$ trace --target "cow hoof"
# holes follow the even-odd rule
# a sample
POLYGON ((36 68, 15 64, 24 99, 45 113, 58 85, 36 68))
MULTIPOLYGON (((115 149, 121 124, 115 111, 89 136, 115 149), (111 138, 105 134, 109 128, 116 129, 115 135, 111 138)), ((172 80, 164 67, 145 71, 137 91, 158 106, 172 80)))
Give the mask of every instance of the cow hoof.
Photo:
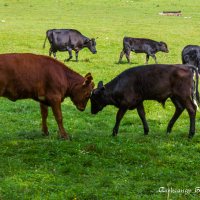
POLYGON ((61 140, 65 140, 72 141, 72 140, 71 136, 67 135, 64 135, 60 137, 61 140))
POLYGON ((112 136, 115 137, 117 136, 117 132, 115 131, 113 131, 112 136))
POLYGON ((168 127, 167 130, 166 134, 169 135, 171 132, 172 128, 170 127, 168 127))
POLYGON ((189 141, 190 140, 193 138, 194 134, 189 134, 188 137, 189 141))
POLYGON ((49 132, 47 131, 48 132, 44 131, 46 132, 42 132, 42 136, 49 136, 49 132))

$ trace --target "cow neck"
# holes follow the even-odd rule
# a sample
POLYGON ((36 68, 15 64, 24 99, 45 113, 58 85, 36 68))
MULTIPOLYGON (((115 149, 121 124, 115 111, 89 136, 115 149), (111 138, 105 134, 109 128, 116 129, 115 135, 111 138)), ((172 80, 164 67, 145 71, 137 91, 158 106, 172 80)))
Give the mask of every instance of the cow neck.
POLYGON ((84 80, 85 80, 84 77, 81 76, 81 75, 74 71, 68 68, 66 69, 68 69, 66 73, 67 80, 69 85, 68 86, 68 91, 70 95, 74 92, 75 92, 77 86, 83 84, 84 80))
POLYGON ((85 41, 89 40, 87 41, 91 40, 90 39, 84 36, 84 42, 83 47, 87 47, 88 45, 89 44, 85 41))
POLYGON ((109 86, 111 85, 107 84, 103 87, 105 87, 104 94, 105 100, 105 104, 108 105, 115 105, 116 104, 113 98, 113 88, 109 86))

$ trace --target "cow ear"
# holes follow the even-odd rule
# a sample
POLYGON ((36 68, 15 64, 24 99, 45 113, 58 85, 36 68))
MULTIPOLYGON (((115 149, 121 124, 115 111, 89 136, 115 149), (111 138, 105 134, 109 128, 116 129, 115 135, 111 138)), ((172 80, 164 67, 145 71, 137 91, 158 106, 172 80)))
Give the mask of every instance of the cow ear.
POLYGON ((159 42, 160 46, 162 46, 164 44, 166 44, 162 41, 159 42))
POLYGON ((100 89, 104 87, 103 85, 103 81, 99 81, 97 88, 100 89))
POLYGON ((86 44, 90 41, 92 41, 88 38, 83 42, 86 44))
MULTIPOLYGON (((91 38, 91 41, 95 41, 95 38, 91 38)), ((98 38, 97 36, 96 40, 98 38)))
POLYGON ((100 92, 101 91, 105 90, 105 86, 103 85, 103 81, 99 81, 97 88, 100 92))
POLYGON ((92 73, 87 73, 85 76, 85 80, 83 84, 83 86, 88 85, 92 82, 93 78, 91 74, 92 73))

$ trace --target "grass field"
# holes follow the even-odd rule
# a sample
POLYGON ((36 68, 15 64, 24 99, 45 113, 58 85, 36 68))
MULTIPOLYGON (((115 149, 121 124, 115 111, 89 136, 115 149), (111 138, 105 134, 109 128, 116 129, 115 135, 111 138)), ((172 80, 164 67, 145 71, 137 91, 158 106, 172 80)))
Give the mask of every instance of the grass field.
MULTIPOLYGON (((45 138, 41 134, 41 117, 38 103, 31 100, 22 100, 14 103, 1 97, 0 127, 0 200, 42 199, 57 200, 71 199, 76 200, 114 200, 179 199, 184 200, 200 198, 200 192, 196 191, 200 184, 200 173, 199 169, 200 163, 200 113, 197 114, 196 134, 192 140, 188 141, 189 120, 188 115, 185 111, 175 125, 171 135, 167 136, 166 131, 167 124, 174 112, 174 108, 170 101, 167 101, 165 110, 159 103, 152 101, 145 102, 145 107, 150 129, 149 137, 144 136, 141 122, 136 111, 129 111, 122 120, 118 137, 111 137, 111 132, 115 122, 116 108, 109 106, 95 116, 90 114, 90 101, 85 112, 79 112, 67 98, 62 106, 65 128, 73 138, 72 142, 59 140, 57 136, 57 126, 51 111, 48 120, 50 136, 45 138), (171 190, 163 192, 161 187, 171 190)), ((71 61, 65 64, 84 76, 89 71, 93 75, 95 84, 102 80, 106 83, 125 69, 145 63, 145 55, 131 53, 132 65, 127 64, 124 57, 123 64, 117 64, 122 46, 123 36, 144 37, 166 42, 169 48, 169 54, 157 53, 157 59, 159 63, 181 63, 181 51, 186 44, 200 44, 200 7, 199 0, 190 1, 186 0, 95 0, 91 1, 81 0, 74 1, 70 0, 0 0, 0 53, 17 52, 27 52, 48 55, 49 43, 42 49, 46 30, 54 28, 76 28, 88 37, 97 37, 97 54, 93 55, 86 48, 79 53, 79 63, 71 61), (181 10, 183 15, 179 17, 167 16, 161 16, 157 13, 168 10, 181 10)), ((59 52, 56 57, 61 61, 68 57, 68 53, 59 52)), ((151 57, 149 63, 154 63, 151 57)))

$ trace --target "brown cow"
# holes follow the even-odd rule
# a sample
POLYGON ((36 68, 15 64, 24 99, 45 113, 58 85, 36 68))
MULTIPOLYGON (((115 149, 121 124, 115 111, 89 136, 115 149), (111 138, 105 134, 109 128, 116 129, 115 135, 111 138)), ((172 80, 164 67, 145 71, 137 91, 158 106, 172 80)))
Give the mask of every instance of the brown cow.
POLYGON ((48 106, 51 107, 59 128, 59 134, 61 138, 66 139, 70 139, 63 126, 61 107, 61 102, 63 102, 65 97, 70 97, 72 101, 79 110, 82 111, 85 109, 87 103, 94 85, 91 74, 89 73, 84 77, 74 71, 70 69, 60 62, 56 60, 46 56, 30 54, 26 53, 15 53, 11 54, 0 54, 0 96, 6 97, 12 101, 15 101, 19 99, 25 99, 30 98, 40 102, 41 113, 42 117, 42 130, 44 133, 44 135, 48 135, 48 129, 46 120, 48 115, 48 106))

